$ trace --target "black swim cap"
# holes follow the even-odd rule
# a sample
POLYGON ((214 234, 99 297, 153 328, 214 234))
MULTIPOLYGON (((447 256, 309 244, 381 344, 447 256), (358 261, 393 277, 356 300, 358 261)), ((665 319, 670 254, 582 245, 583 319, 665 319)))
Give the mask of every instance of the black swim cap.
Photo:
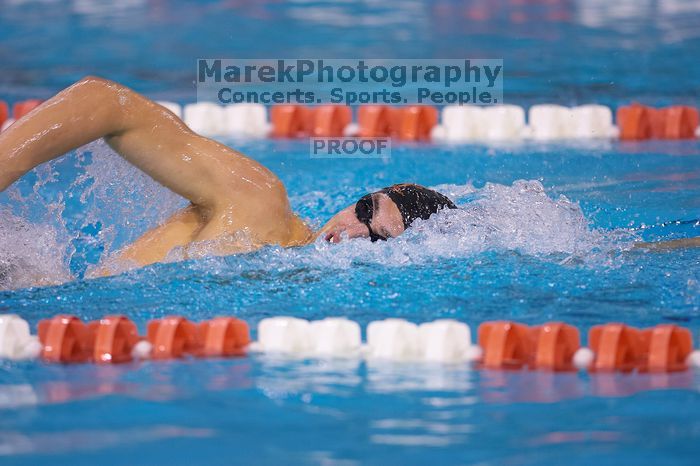
MULTIPOLYGON (((386 194, 397 206, 402 216, 405 230, 418 218, 427 219, 433 214, 444 208, 456 209, 457 207, 450 199, 440 193, 416 184, 397 184, 383 189, 377 192, 386 194)), ((372 194, 367 194, 356 203, 355 212, 358 219, 368 227, 372 241, 385 238, 374 233, 370 225, 375 208, 372 194)))

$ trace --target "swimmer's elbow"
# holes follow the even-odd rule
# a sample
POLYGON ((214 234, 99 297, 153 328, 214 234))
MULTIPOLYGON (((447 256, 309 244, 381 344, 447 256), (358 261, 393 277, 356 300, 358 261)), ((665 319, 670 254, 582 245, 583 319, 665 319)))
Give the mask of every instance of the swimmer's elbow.
POLYGON ((76 88, 89 88, 94 90, 103 89, 107 88, 118 84, 107 79, 92 75, 87 75, 82 78, 72 85, 71 87, 76 88))
POLYGON ((92 96, 103 97, 107 99, 105 102, 117 103, 119 94, 129 93, 133 93, 132 90, 118 83, 105 78, 92 75, 87 75, 78 81, 68 89, 72 91, 78 91, 92 96))

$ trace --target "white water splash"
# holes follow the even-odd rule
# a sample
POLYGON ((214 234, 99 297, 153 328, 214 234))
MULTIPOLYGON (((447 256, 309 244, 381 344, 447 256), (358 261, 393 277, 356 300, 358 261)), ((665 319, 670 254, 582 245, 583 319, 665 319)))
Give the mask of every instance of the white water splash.
POLYGON ((0 289, 8 289, 32 286, 42 286, 55 284, 67 281, 71 278, 65 260, 66 245, 60 243, 58 232, 50 225, 38 225, 32 224, 14 215, 6 208, 0 208, 0 289))
MULTIPOLYGON (((539 181, 517 181, 511 186, 487 183, 481 190, 469 185, 441 185, 434 188, 454 199, 460 209, 442 211, 428 219, 415 221, 411 228, 399 237, 374 243, 362 238, 346 240, 338 244, 331 244, 320 238, 312 245, 301 248, 284 249, 276 247, 266 248, 248 257, 246 261, 247 266, 281 270, 287 270, 302 267, 317 267, 345 269, 360 263, 388 266, 402 266, 427 263, 442 259, 459 258, 468 259, 487 251, 512 251, 559 262, 589 262, 593 264, 610 264, 613 253, 629 249, 636 238, 627 230, 604 231, 591 228, 580 207, 563 196, 555 200, 548 197, 539 181)), ((230 268, 233 264, 216 258, 211 258, 202 262, 193 263, 192 267, 202 269, 230 268)))
POLYGON ((104 260, 117 246, 132 241, 149 227, 157 224, 186 202, 122 159, 101 140, 92 143, 65 157, 38 167, 34 170, 37 180, 30 190, 12 186, 7 193, 12 202, 5 206, 0 205, 0 290, 58 284, 74 278, 70 272, 70 262, 76 253, 75 241, 82 242, 86 248, 100 248, 104 260), (57 188, 59 173, 69 167, 71 161, 78 169, 79 175, 66 186, 57 188), (77 200, 81 206, 77 211, 65 216, 66 204, 77 200), (80 230, 102 224, 97 235, 83 234, 80 230), (85 164, 86 153, 91 153, 91 163, 85 164), (53 192, 55 197, 46 195, 53 192))
MULTIPOLYGON (((512 251, 549 260, 585 262, 595 258, 595 264, 608 263, 612 253, 627 249, 635 239, 627 230, 604 231, 591 228, 580 207, 563 196, 555 200, 548 197, 539 181, 516 181, 511 187, 491 183, 478 190, 470 185, 441 185, 434 188, 456 201, 460 209, 443 211, 426 220, 418 220, 401 236, 385 242, 372 243, 365 239, 346 240, 340 244, 330 244, 320 239, 308 247, 285 249, 271 246, 235 261, 235 267, 275 268, 281 270, 305 267, 349 268, 358 263, 397 266, 426 263, 447 258, 470 258, 486 251, 512 251)), ((56 182, 56 170, 49 164, 38 169, 39 178, 30 194, 21 197, 18 191, 11 194, 16 208, 14 213, 7 208, 0 209, 0 289, 52 284, 70 280, 69 264, 76 251, 74 244, 77 238, 92 249, 102 248, 102 262, 119 245, 132 241, 147 228, 156 225, 184 203, 182 199, 161 186, 112 152, 102 143, 94 143, 75 154, 79 165, 86 151, 92 152, 92 162, 79 170, 80 174, 65 191, 65 197, 79 196, 80 206, 76 221, 69 228, 62 217, 66 207, 63 192, 50 203, 41 196, 44 186, 56 182), (80 229, 99 223, 103 226, 97 235, 80 235, 80 229), (44 212, 33 224, 23 219, 25 211, 44 212)), ((355 201, 346 195, 333 196, 323 192, 300 194, 293 200, 314 212, 337 210, 355 201)), ((232 268, 232 262, 217 258, 206 258, 192 263, 193 269, 232 268)), ((168 260, 179 260, 175 250, 168 260)))

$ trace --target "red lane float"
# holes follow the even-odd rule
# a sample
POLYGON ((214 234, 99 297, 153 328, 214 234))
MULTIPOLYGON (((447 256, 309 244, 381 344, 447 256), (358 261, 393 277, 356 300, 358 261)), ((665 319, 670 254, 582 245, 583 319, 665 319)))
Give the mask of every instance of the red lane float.
POLYGON ((162 319, 149 321, 147 325, 147 339, 152 345, 152 350, 151 357, 154 359, 167 359, 180 358, 186 355, 196 355, 200 352, 202 345, 198 328, 195 324, 183 317, 175 316, 170 316, 162 319))
POLYGON ((38 325, 38 334, 42 347, 41 356, 45 361, 57 363, 78 363, 91 361, 95 338, 94 331, 77 317, 68 315, 58 315, 51 319, 40 321, 38 325))
POLYGON ((530 329, 525 325, 507 321, 496 321, 482 323, 478 329, 478 343, 484 352, 481 363, 483 367, 491 369, 520 369, 529 365, 532 358, 534 343, 530 329))
POLYGON ((6 102, 1 100, 0 101, 0 128, 9 117, 9 108, 6 102))
POLYGON ((424 105, 405 106, 399 109, 399 122, 397 130, 397 135, 400 140, 407 141, 429 141, 432 129, 438 124, 438 111, 435 107, 424 105))
POLYGON ((98 321, 92 322, 88 325, 95 334, 95 340, 93 352, 93 360, 98 363, 122 363, 132 361, 132 352, 134 347, 141 339, 138 334, 137 326, 126 317, 117 315, 104 317, 98 321))
POLYGON ((344 135, 344 131, 347 126, 351 124, 352 120, 352 111, 350 107, 339 105, 323 105, 313 109, 311 116, 312 120, 310 126, 311 137, 340 137, 344 135))
POLYGON ((308 107, 292 104, 273 106, 270 113, 272 128, 272 136, 278 138, 329 137, 339 137, 344 135, 344 130, 352 121, 352 111, 350 107, 339 105, 324 105, 316 107, 308 107))
POLYGON ((358 108, 358 114, 357 118, 358 126, 358 136, 363 138, 388 137, 392 135, 397 126, 399 114, 398 110, 388 106, 382 105, 363 105, 358 108))
MULTIPOLYGON (((86 324, 76 317, 68 315, 60 315, 53 318, 40 321, 38 327, 38 336, 42 346, 41 357, 48 362, 63 363, 81 363, 85 362, 108 363, 122 363, 132 361, 134 348, 143 338, 139 336, 136 325, 124 316, 107 316, 98 321, 86 324)), ((174 359, 186 356, 209 357, 239 356, 245 354, 245 349, 250 342, 249 328, 245 322, 239 319, 228 317, 217 318, 197 324, 177 315, 148 322, 146 339, 152 346, 150 357, 154 359, 174 359)))
POLYGON ((484 323, 478 329, 478 342, 483 351, 482 364, 485 368, 502 369, 519 369, 526 367, 533 369, 552 371, 571 371, 575 370, 573 363, 574 354, 580 347, 580 338, 578 330, 574 327, 560 322, 550 322, 540 326, 530 327, 512 322, 502 321, 484 323))
POLYGON ((697 109, 689 106, 673 106, 665 109, 665 127, 664 138, 669 139, 690 139, 695 137, 695 132, 698 127, 700 121, 700 117, 697 109))
POLYGON ((620 134, 620 140, 641 140, 651 138, 651 116, 649 107, 636 104, 631 105, 618 108, 616 115, 616 119, 620 134))
POLYGON ((674 325, 662 324, 650 329, 643 330, 641 335, 643 348, 643 357, 641 362, 640 371, 647 372, 675 372, 687 370, 687 365, 686 361, 692 350, 692 336, 690 330, 674 325))
POLYGON ((15 103, 13 106, 13 119, 18 120, 30 112, 41 104, 43 100, 35 99, 30 99, 15 103))
POLYGON ((637 104, 617 108, 617 122, 620 132, 620 139, 625 140, 670 139, 690 139, 695 137, 695 133, 700 121, 700 117, 697 109, 689 106, 673 106, 659 109, 637 104))
POLYGON ((279 105, 271 107, 270 116, 272 127, 272 137, 277 138, 299 138, 309 136, 309 130, 311 109, 301 105, 293 105, 279 105))
POLYGON ((147 339, 152 346, 151 358, 156 359, 177 359, 188 355, 198 357, 217 357, 236 356, 245 354, 245 348, 250 342, 248 325, 243 320, 227 317, 222 317, 196 324, 183 317, 177 316, 170 316, 162 319, 150 321, 147 326, 147 339))
POLYGON ((610 323, 592 327, 589 332, 589 345, 595 354, 595 358, 592 365, 589 369, 592 372, 610 372, 615 371, 630 372, 639 366, 643 355, 643 344, 641 330, 618 323, 610 323))
POLYGON ((250 338, 248 325, 243 321, 239 319, 227 317, 219 317, 199 324, 200 341, 204 343, 201 349, 200 356, 209 357, 234 356, 239 356, 245 354, 245 348, 250 342, 250 338))
POLYGON ((429 141, 431 132, 438 122, 438 111, 435 107, 424 105, 415 105, 398 108, 393 108, 381 105, 367 105, 358 107, 358 115, 359 137, 383 137, 394 136, 403 141, 429 141))
MULTIPOLYGON (((358 136, 363 137, 385 137, 394 136, 403 141, 429 141, 431 132, 438 122, 438 111, 434 106, 416 105, 396 108, 380 105, 359 106, 358 113, 358 136)), ((327 105, 311 108, 300 105, 278 105, 271 108, 272 136, 278 138, 327 137, 339 137, 344 135, 344 130, 352 121, 352 112, 349 106, 327 105)))
POLYGON ((573 356, 580 347, 580 337, 578 329, 570 325, 558 322, 550 322, 534 328, 533 332, 535 336, 536 345, 534 358, 532 366, 535 369, 554 371, 572 371, 576 370, 573 363, 573 356))

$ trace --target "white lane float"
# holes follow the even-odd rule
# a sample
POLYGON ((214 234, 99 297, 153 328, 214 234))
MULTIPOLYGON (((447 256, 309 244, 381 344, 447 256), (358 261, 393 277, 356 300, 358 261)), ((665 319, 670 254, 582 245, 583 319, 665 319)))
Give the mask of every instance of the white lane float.
POLYGON ((200 102, 184 106, 184 121, 192 130, 205 136, 235 136, 251 138, 263 138, 270 134, 271 127, 267 118, 267 109, 261 104, 238 104, 223 106, 208 102, 200 102))
POLYGON ((470 328, 464 323, 449 319, 442 319, 418 325, 419 346, 421 359, 432 362, 451 363, 466 362, 478 359, 481 355, 480 347, 472 345, 470 328))
POLYGON ((28 322, 16 315, 12 314, 0 315, 0 358, 16 360, 36 358, 39 354, 41 350, 41 344, 36 336, 31 335, 28 322))
POLYGON ((545 104, 531 106, 528 113, 529 134, 532 139, 539 140, 550 140, 570 138, 573 134, 572 125, 573 116, 569 108, 559 105, 545 104))
POLYGON ((393 318, 371 322, 367 328, 367 339, 366 354, 367 358, 374 359, 400 361, 410 361, 420 359, 420 350, 418 342, 418 326, 403 319, 393 318))
POLYGON ((617 128, 613 123, 613 117, 612 110, 606 106, 590 104, 574 107, 571 110, 573 117, 573 138, 594 139, 616 138, 620 135, 617 128))
POLYGON ((245 103, 235 104, 224 107, 224 113, 225 117, 224 122, 225 133, 228 135, 251 138, 263 138, 269 135, 271 130, 271 126, 268 121, 267 112, 266 108, 261 104, 245 103))
POLYGON ((484 110, 483 137, 485 140, 498 141, 517 140, 522 138, 526 126, 525 117, 525 112, 523 108, 515 105, 494 105, 496 106, 485 107, 484 110))
POLYGON ((521 138, 526 127, 525 122, 525 112, 523 108, 515 105, 497 105, 488 107, 464 106, 446 106, 442 112, 442 123, 433 129, 432 137, 437 140, 452 142, 487 141, 500 141, 517 140, 521 138))
POLYGON ((343 317, 331 317, 311 322, 309 329, 311 344, 311 354, 318 357, 351 356, 358 356, 362 346, 361 329, 358 323, 343 317))
POLYGON ((274 317, 261 320, 258 326, 258 341, 250 348, 256 351, 302 357, 345 357, 358 356, 362 346, 361 331, 359 324, 346 318, 338 317, 332 317, 310 322, 306 320, 293 317, 274 317))
POLYGON ((191 104, 185 105, 183 113, 185 123, 195 132, 204 136, 220 136, 226 134, 226 115, 223 107, 210 102, 200 102, 191 104))
POLYGON ((280 316, 261 320, 258 326, 258 341, 253 347, 255 350, 267 353, 276 353, 292 355, 307 355, 312 348, 310 336, 311 332, 310 327, 310 323, 308 320, 292 317, 280 316))
POLYGON ((465 324, 454 320, 446 319, 425 323, 419 326, 403 319, 393 318, 372 322, 368 325, 366 345, 362 346, 361 329, 358 323, 343 317, 333 317, 311 322, 293 317, 275 317, 262 320, 258 326, 258 340, 252 347, 255 351, 301 357, 323 358, 352 357, 363 356, 370 360, 397 361, 421 361, 447 363, 466 362, 478 359, 481 353, 479 348, 472 345, 470 328, 465 324))
POLYGON ((613 123, 612 109, 601 105, 584 105, 571 108, 559 105, 544 104, 532 106, 528 112, 529 138, 542 141, 564 139, 600 139, 616 137, 619 133, 613 123))
POLYGON ((472 106, 446 106, 442 111, 441 124, 432 129, 431 136, 434 140, 442 140, 450 142, 459 142, 478 141, 481 137, 482 131, 481 127, 483 112, 480 107, 472 106))

